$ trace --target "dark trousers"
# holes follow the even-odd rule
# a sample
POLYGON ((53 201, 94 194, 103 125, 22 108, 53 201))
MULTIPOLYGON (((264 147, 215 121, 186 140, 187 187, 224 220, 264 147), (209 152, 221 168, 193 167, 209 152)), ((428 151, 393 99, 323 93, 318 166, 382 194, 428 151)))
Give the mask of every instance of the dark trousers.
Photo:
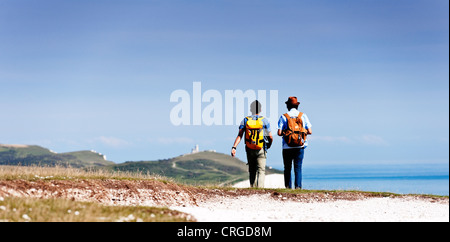
POLYGON ((292 183, 291 174, 292 164, 294 164, 294 173, 295 177, 294 182, 295 188, 302 188, 302 165, 304 154, 304 148, 294 148, 292 149, 283 149, 283 151, 284 173, 285 187, 288 188, 292 188, 292 183))

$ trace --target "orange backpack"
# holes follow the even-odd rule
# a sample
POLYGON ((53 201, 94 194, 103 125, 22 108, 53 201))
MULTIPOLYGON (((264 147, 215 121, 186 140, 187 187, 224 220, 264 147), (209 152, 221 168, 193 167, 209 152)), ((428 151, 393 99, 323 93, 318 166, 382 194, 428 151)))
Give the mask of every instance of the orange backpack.
POLYGON ((292 118, 286 113, 283 115, 286 117, 287 121, 287 129, 283 131, 283 137, 287 145, 291 147, 298 147, 303 146, 306 139, 307 131, 303 126, 303 123, 301 117, 303 114, 301 111, 298 116, 294 118, 292 118))

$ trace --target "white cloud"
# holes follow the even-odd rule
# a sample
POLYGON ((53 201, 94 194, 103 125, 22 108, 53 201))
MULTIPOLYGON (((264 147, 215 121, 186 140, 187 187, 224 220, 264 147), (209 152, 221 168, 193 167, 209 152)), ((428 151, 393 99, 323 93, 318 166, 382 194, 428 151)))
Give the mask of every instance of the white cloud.
POLYGON ((159 137, 161 138, 157 138, 156 141, 157 143, 169 145, 167 144, 193 144, 194 142, 194 140, 190 138, 186 137, 159 137))
POLYGON ((101 136, 94 139, 95 142, 99 142, 105 145, 113 147, 120 147, 125 146, 130 144, 129 142, 119 138, 113 137, 109 137, 101 136))
POLYGON ((352 141, 349 137, 343 136, 312 136, 308 137, 308 140, 316 141, 333 142, 340 142, 351 143, 352 141))
POLYGON ((359 136, 358 140, 363 143, 365 144, 374 145, 386 145, 388 144, 382 137, 374 135, 364 135, 360 137, 359 136))
POLYGON ((381 137, 376 135, 367 134, 365 135, 353 137, 341 136, 312 136, 308 137, 308 139, 315 142, 316 141, 320 142, 337 143, 356 144, 377 145, 388 145, 388 142, 386 141, 381 137))

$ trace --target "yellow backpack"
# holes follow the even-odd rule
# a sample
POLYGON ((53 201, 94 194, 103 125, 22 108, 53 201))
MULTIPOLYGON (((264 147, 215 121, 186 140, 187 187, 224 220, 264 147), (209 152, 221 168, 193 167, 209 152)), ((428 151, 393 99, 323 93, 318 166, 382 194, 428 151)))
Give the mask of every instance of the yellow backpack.
POLYGON ((262 121, 264 117, 260 116, 259 116, 255 120, 252 116, 248 116, 247 119, 245 131, 245 142, 247 147, 251 149, 258 150, 259 150, 263 149, 264 145, 264 136, 263 121, 262 121))

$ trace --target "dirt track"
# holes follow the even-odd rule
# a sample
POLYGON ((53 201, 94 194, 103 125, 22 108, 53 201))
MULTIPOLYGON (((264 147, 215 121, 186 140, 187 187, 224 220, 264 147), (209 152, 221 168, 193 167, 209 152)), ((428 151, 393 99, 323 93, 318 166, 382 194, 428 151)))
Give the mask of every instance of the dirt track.
MULTIPOLYGON (((355 192, 316 192, 295 194, 287 193, 282 193, 269 189, 260 190, 252 189, 213 189, 181 185, 154 180, 137 181, 119 180, 99 180, 92 179, 88 180, 44 180, 28 181, 22 180, 0 181, 0 195, 5 196, 24 196, 31 197, 48 198, 52 197, 69 199, 81 201, 94 201, 106 204, 129 205, 166 206, 195 205, 199 202, 204 202, 211 199, 221 197, 225 198, 232 197, 254 195, 258 194, 263 195, 270 195, 271 198, 276 200, 306 202, 322 202, 338 200, 358 200, 370 197, 381 197, 385 195, 375 193, 355 192)), ((433 202, 448 202, 448 198, 417 195, 415 197, 433 202)))
MULTIPOLYGON (((250 198, 258 197, 266 202, 274 201, 278 204, 290 202, 313 204, 325 203, 337 201, 361 201, 370 198, 382 198, 386 196, 381 194, 358 192, 310 192, 295 194, 278 192, 271 189, 238 189, 234 188, 220 189, 214 189, 180 185, 172 183, 168 183, 156 180, 141 180, 137 181, 121 180, 101 180, 97 179, 83 180, 38 180, 33 181, 19 180, 6 180, 0 181, 0 196, 34 197, 41 198, 61 198, 70 199, 78 201, 86 201, 97 202, 108 205, 155 206, 160 206, 176 208, 201 208, 213 203, 223 207, 223 201, 230 201, 234 203, 238 201, 244 202, 250 198)), ((398 196, 390 195, 387 197, 404 198, 438 204, 444 204, 448 207, 448 198, 441 197, 419 196, 398 196)))

